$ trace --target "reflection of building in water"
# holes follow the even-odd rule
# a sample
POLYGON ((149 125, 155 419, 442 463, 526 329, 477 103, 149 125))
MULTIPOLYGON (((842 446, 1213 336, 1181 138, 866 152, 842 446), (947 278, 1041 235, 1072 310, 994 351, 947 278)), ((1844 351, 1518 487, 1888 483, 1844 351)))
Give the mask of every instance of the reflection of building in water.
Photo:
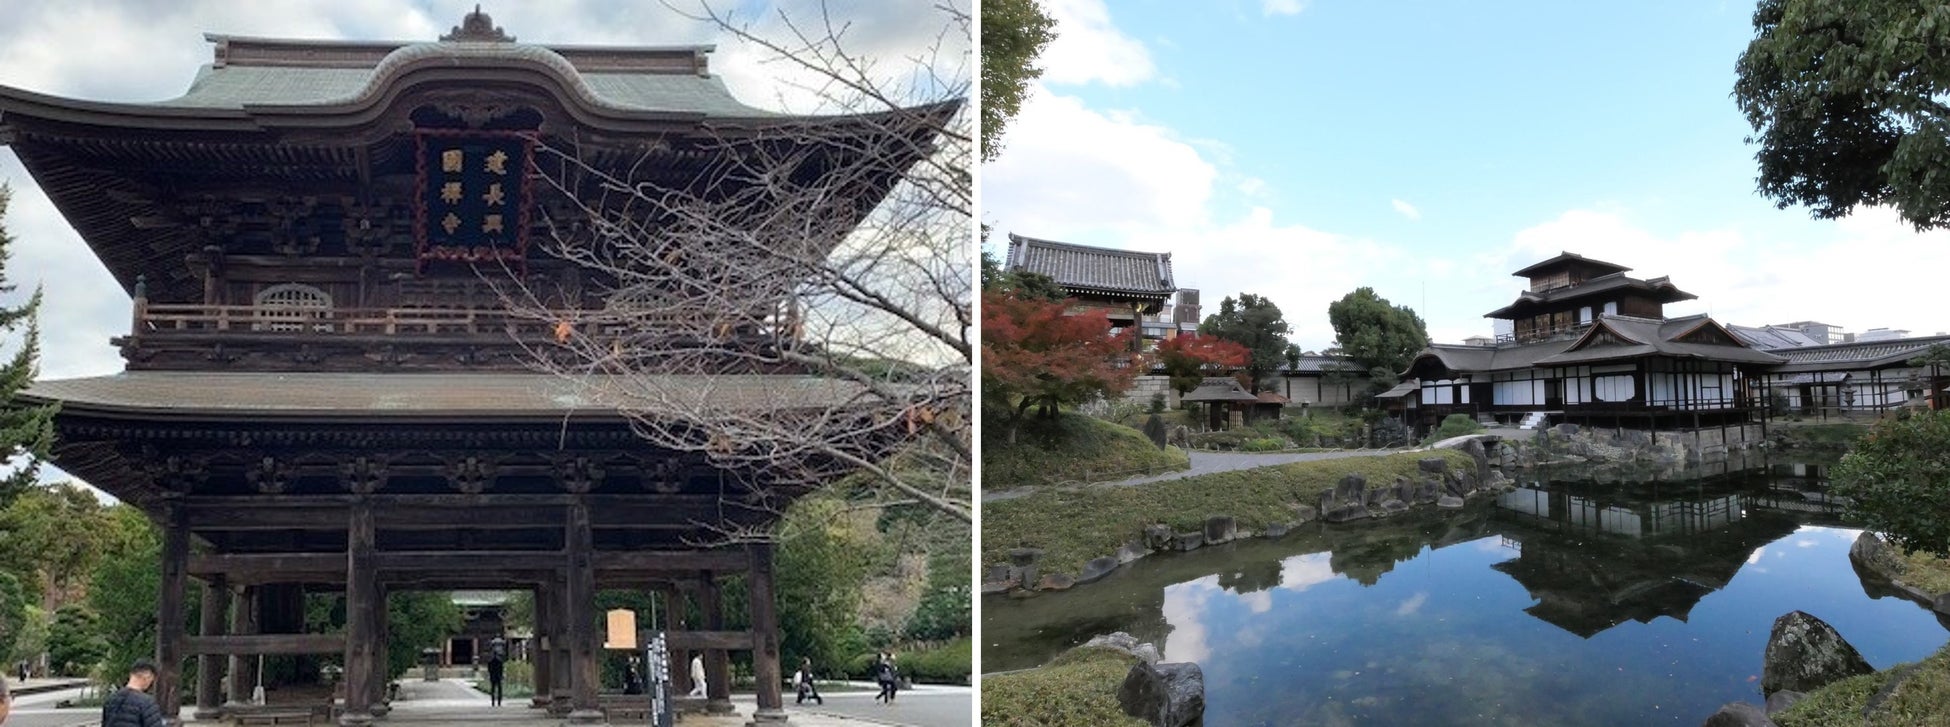
POLYGON ((1519 548, 1519 557, 1491 566, 1517 580, 1539 602, 1525 612, 1586 639, 1630 619, 1644 623, 1663 615, 1684 621, 1701 598, 1727 584, 1757 548, 1792 533, 1808 512, 1798 490, 1759 489, 1750 478, 1716 478, 1682 487, 1683 494, 1666 499, 1624 498, 1616 488, 1604 488, 1610 499, 1593 498, 1589 486, 1559 483, 1518 489, 1498 497, 1499 531, 1519 548))

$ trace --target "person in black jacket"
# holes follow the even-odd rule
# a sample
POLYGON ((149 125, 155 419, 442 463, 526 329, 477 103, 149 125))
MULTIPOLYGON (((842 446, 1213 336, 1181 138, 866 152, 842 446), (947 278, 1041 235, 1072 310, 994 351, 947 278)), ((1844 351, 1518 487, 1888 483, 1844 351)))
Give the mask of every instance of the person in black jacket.
POLYGON ((100 727, 165 727, 165 722, 157 702, 145 692, 154 684, 157 674, 156 665, 148 659, 140 659, 133 664, 125 687, 110 695, 103 705, 100 727))

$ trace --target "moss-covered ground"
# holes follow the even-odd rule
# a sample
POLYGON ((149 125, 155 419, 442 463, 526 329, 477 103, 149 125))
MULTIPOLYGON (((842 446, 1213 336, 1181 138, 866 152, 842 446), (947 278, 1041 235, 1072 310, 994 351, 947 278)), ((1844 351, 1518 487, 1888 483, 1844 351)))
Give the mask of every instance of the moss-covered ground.
POLYGON ((1897 673, 1894 668, 1838 681, 1812 693, 1788 710, 1773 715, 1771 719, 1782 727, 1950 727, 1950 647, 1946 647, 1919 664, 1874 711, 1865 716, 1864 710, 1868 703, 1897 673))
POLYGON ((994 492, 1041 485, 1110 481, 1140 475, 1184 470, 1190 467, 1188 455, 1175 447, 1160 449, 1136 429, 1076 413, 1061 413, 1055 420, 1029 420, 1022 425, 1014 443, 1009 442, 1006 426, 984 421, 982 448, 982 486, 985 492, 994 492))
POLYGON ((1140 727, 1147 722, 1123 714, 1114 695, 1137 658, 1118 651, 1098 648, 1079 648, 1065 653, 1047 665, 1033 670, 983 677, 981 684, 982 697, 981 724, 1012 727, 1140 727))
POLYGON ((1020 547, 1041 548, 1044 552, 1038 562, 1043 572, 1076 573, 1087 560, 1113 554, 1119 546, 1137 537, 1147 525, 1162 523, 1182 532, 1199 528, 1210 515, 1232 516, 1242 530, 1261 531, 1269 524, 1294 522, 1297 507, 1318 505, 1320 494, 1332 488, 1348 473, 1362 474, 1371 486, 1391 485, 1397 476, 1415 477, 1421 458, 1444 457, 1452 469, 1474 467, 1470 457, 1458 450, 1435 451, 1305 462, 1197 476, 1124 487, 1095 487, 1040 491, 1020 498, 983 503, 982 525, 983 565, 1006 563, 1008 550, 1020 547))

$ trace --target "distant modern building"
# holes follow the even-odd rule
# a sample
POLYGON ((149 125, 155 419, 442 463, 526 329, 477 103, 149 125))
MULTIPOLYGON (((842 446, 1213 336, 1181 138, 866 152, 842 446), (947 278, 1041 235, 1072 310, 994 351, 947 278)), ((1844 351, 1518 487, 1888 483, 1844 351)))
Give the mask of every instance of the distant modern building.
MULTIPOLYGON (((1108 314, 1113 327, 1119 329, 1135 325, 1163 312, 1179 290, 1173 279, 1170 254, 1139 252, 1058 242, 1011 234, 1005 270, 1037 273, 1052 278, 1076 303, 1079 310, 1103 310, 1108 314)), ((1145 327, 1144 338, 1156 340, 1175 335, 1176 326, 1145 327)), ((1190 304, 1191 316, 1197 316, 1197 299, 1195 290, 1190 304)))

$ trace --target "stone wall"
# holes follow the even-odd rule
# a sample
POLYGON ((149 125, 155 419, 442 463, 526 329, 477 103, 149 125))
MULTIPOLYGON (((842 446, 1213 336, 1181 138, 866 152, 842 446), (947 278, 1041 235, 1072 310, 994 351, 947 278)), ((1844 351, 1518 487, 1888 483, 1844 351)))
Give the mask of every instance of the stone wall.
POLYGON ((1730 453, 1751 449, 1763 443, 1762 425, 1752 424, 1660 431, 1582 427, 1574 424, 1561 424, 1540 432, 1529 442, 1504 441, 1491 456, 1500 466, 1528 466, 1545 464, 1592 463, 1692 464, 1724 460, 1730 453))

